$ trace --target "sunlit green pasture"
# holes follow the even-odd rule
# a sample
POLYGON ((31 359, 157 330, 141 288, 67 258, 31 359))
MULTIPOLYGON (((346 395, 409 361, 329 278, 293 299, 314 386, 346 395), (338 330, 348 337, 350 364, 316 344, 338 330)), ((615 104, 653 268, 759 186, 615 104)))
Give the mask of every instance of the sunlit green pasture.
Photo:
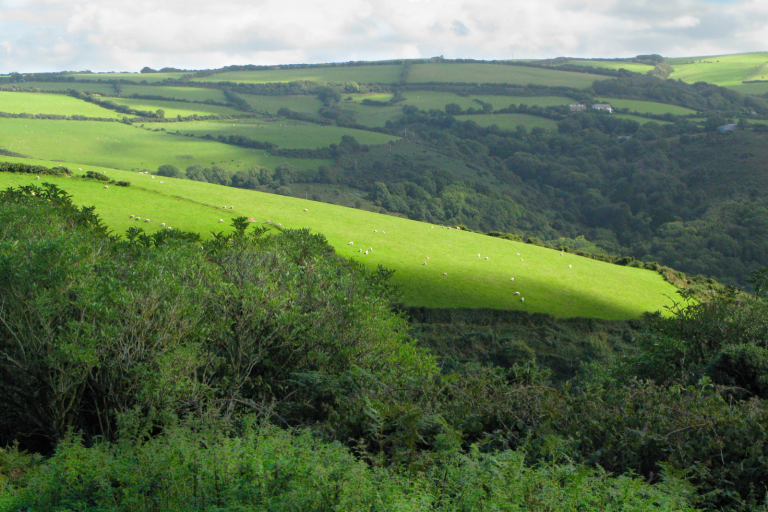
POLYGON ((529 85, 562 86, 580 89, 591 86, 594 81, 603 78, 597 75, 523 66, 477 63, 424 63, 412 65, 408 79, 408 83, 439 82, 487 83, 502 83, 518 85, 529 85))
POLYGON ((426 91, 409 91, 405 94, 406 100, 404 104, 413 105, 423 110, 437 109, 443 110, 447 104, 452 103, 458 104, 464 109, 472 108, 481 109, 483 105, 473 100, 477 99, 490 104, 496 109, 500 109, 515 105, 525 104, 529 106, 537 105, 542 107, 562 105, 566 105, 575 101, 569 98, 552 96, 538 97, 506 96, 496 95, 479 95, 461 96, 448 92, 426 91))
POLYGON ((646 124, 650 122, 654 122, 660 124, 671 124, 671 121, 662 121, 639 116, 635 115, 627 114, 617 114, 615 113, 611 115, 614 117, 632 120, 637 122, 642 125, 646 124))
MULTIPOLYGON (((35 158, 66 161, 120 169, 143 169, 156 170, 160 165, 171 164, 183 169, 194 163, 209 167, 215 165, 235 171, 256 166, 274 167, 282 163, 289 163, 296 169, 315 168, 328 162, 324 160, 296 159, 268 156, 264 152, 223 144, 215 141, 172 135, 163 131, 153 131, 117 122, 70 121, 0 118, 0 140, 4 149, 35 158)), ((145 127, 157 129, 152 122, 145 127)))
POLYGON ((536 127, 553 130, 557 130, 557 123, 552 120, 537 116, 522 114, 476 114, 470 115, 455 116, 457 121, 473 121, 480 126, 487 127, 495 125, 504 130, 515 130, 517 126, 522 125, 529 129, 536 127))
POLYGON ((149 96, 158 96, 171 99, 178 99, 190 101, 205 101, 228 102, 222 90, 209 88, 201 88, 170 86, 154 85, 120 85, 121 93, 126 96, 134 95, 149 96))
POLYGON ((315 96, 303 95, 267 96, 243 94, 241 96, 251 107, 254 111, 275 114, 281 108, 287 108, 293 111, 309 114, 317 114, 318 110, 323 106, 322 102, 315 96))
POLYGON ((696 114, 696 111, 679 106, 647 101, 604 98, 597 101, 604 103, 609 103, 615 108, 626 108, 631 112, 643 113, 659 115, 668 114, 681 115, 687 115, 696 114))
POLYGON ((189 73, 179 73, 82 73, 70 75, 77 80, 99 81, 100 80, 105 81, 126 80, 139 83, 145 81, 148 83, 159 82, 168 79, 180 79, 189 73))
POLYGON ((654 66, 633 62, 609 60, 587 60, 573 59, 566 63, 572 65, 585 66, 615 70, 624 69, 628 71, 640 73, 646 73, 654 68, 654 66))
MULTIPOLYGON (((289 197, 261 193, 185 180, 161 179, 124 171, 105 170, 109 178, 132 181, 133 186, 104 188, 102 184, 70 178, 43 177, 39 182, 34 176, 0 173, 0 187, 32 183, 53 182, 70 192, 78 204, 93 205, 109 227, 119 234, 134 224, 152 232, 163 223, 174 228, 197 231, 205 235, 213 231, 226 230, 233 216, 253 217, 257 224, 268 221, 279 223, 285 228, 310 228, 325 235, 340 255, 359 261, 372 268, 381 265, 395 270, 394 279, 402 288, 406 304, 419 306, 511 309, 550 314, 561 317, 592 317, 619 319, 639 317, 645 311, 660 310, 677 291, 658 274, 645 270, 613 265, 544 248, 375 213, 289 197), (130 214, 151 219, 149 223, 129 219, 130 214)), ((83 170, 101 170, 84 166, 83 170)))
POLYGON ((277 144, 282 148, 307 148, 312 149, 326 147, 333 143, 339 143, 343 135, 352 135, 359 143, 372 145, 383 144, 398 138, 388 135, 379 133, 334 126, 323 126, 291 120, 263 121, 248 119, 249 120, 204 121, 177 123, 152 123, 151 128, 164 128, 171 133, 178 131, 182 134, 192 134, 196 136, 204 136, 209 134, 214 137, 232 135, 238 135, 261 141, 268 141, 277 144))
POLYGON ((24 113, 29 114, 46 114, 70 116, 76 115, 89 117, 106 118, 123 118, 126 114, 119 114, 111 110, 103 108, 97 105, 62 94, 53 94, 0 91, 0 112, 4 112, 16 114, 24 113))
POLYGON ((669 77, 673 79, 679 79, 685 82, 692 83, 702 81, 726 87, 741 87, 744 80, 768 80, 768 70, 765 66, 768 61, 768 52, 749 53, 701 57, 690 57, 670 59, 665 60, 676 70, 669 77))
POLYGON ((401 64, 388 64, 384 65, 343 66, 331 67, 319 67, 292 69, 274 69, 251 71, 234 71, 219 73, 210 76, 192 79, 192 81, 203 82, 221 82, 226 81, 242 83, 259 83, 305 81, 320 82, 326 83, 331 82, 387 83, 393 83, 398 81, 402 68, 401 64))
POLYGON ((136 110, 154 112, 158 110, 163 110, 166 117, 173 117, 180 116, 184 117, 194 115, 203 116, 218 115, 222 114, 227 115, 236 115, 244 113, 234 109, 222 106, 197 104, 185 102, 180 102, 168 100, 153 100, 122 98, 109 98, 109 100, 117 104, 124 105, 136 110))
POLYGON ((83 92, 90 92, 102 94, 115 94, 116 91, 113 84, 96 84, 86 83, 64 82, 43 82, 27 81, 29 82, 0 84, 0 89, 8 90, 17 89, 35 89, 57 91, 66 91, 72 89, 83 92))

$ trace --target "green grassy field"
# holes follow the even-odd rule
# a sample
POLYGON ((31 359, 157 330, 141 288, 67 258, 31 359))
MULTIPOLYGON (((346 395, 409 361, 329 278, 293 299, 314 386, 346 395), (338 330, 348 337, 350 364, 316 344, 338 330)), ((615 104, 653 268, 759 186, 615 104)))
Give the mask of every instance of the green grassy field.
POLYGON ((105 81, 126 80, 139 83, 145 81, 148 83, 160 82, 170 78, 178 80, 189 73, 107 73, 84 73, 71 75, 76 80, 81 80, 96 81, 101 80, 105 81))
POLYGON ((717 56, 676 58, 666 60, 675 70, 669 77, 691 83, 702 81, 726 87, 742 88, 744 80, 768 80, 768 70, 765 66, 768 61, 768 52, 749 53, 717 56))
POLYGON ((146 96, 159 96, 171 99, 178 99, 192 101, 213 101, 226 103, 227 101, 223 91, 218 89, 185 87, 143 85, 121 85, 122 94, 127 96, 135 94, 146 96))
POLYGON ((681 116, 694 114, 698 113, 696 111, 679 106, 647 101, 604 98, 597 101, 605 103, 609 103, 615 108, 627 108, 630 112, 645 113, 659 115, 667 114, 668 113, 681 116))
POLYGON ((256 112, 264 112, 274 114, 282 107, 298 112, 316 115, 323 104, 316 96, 300 95, 272 96, 262 96, 258 95, 242 94, 241 96, 256 112))
MULTIPOLYGON (((561 317, 592 317, 619 319, 638 317, 645 311, 659 310, 670 301, 664 295, 674 296, 676 290, 654 272, 608 264, 539 247, 374 213, 299 199, 170 178, 160 179, 124 171, 106 170, 108 177, 133 181, 133 187, 104 189, 102 184, 70 178, 45 177, 40 182, 27 175, 0 174, 0 187, 49 181, 70 192, 78 204, 93 205, 109 227, 119 234, 134 224, 153 232, 164 221, 168 226, 205 233, 227 229, 232 216, 248 216, 259 222, 271 221, 287 228, 309 227, 324 234, 340 255, 357 260, 372 268, 380 264, 395 271, 395 281, 401 285, 406 304, 419 306, 513 309, 552 314, 561 317), (129 220, 131 214, 151 219, 150 223, 129 220), (357 251, 373 248, 368 255, 357 251), (514 295, 518 290, 525 301, 514 295), (231 211, 222 206, 235 206, 231 211)), ((84 166, 83 170, 100 170, 84 166)))
POLYGON ((637 122, 642 125, 650 122, 654 122, 660 124, 672 124, 668 121, 662 121, 629 114, 617 114, 615 113, 611 115, 614 117, 625 119, 633 120, 637 122))
POLYGON ((165 117, 175 117, 179 115, 183 117, 195 115, 202 116, 217 115, 221 114, 228 115, 236 115, 244 113, 228 107, 212 105, 206 105, 183 102, 178 102, 170 100, 153 100, 118 98, 109 98, 109 101, 138 110, 154 112, 160 109, 165 112, 165 117))
POLYGON ((397 137, 379 133, 333 126, 322 126, 290 120, 283 120, 268 122, 250 120, 207 121, 176 123, 152 123, 151 128, 164 128, 170 132, 179 131, 183 134, 193 134, 197 136, 202 136, 209 134, 215 137, 222 135, 240 135, 256 140, 274 142, 282 148, 307 148, 312 149, 326 147, 333 143, 340 143, 342 135, 351 135, 360 143, 369 145, 384 144, 391 140, 397 140, 397 137))
POLYGON ((535 105, 544 107, 551 106, 566 105, 575 101, 568 98, 551 96, 540 97, 474 95, 463 97, 452 93, 429 91, 410 91, 405 94, 406 100, 403 104, 413 105, 423 110, 437 109, 443 110, 446 104, 453 103, 459 104, 464 109, 472 108, 481 109, 482 105, 473 100, 477 99, 492 104, 495 109, 505 108, 511 105, 525 104, 531 106, 535 105))
POLYGON ((399 64, 386 65, 351 66, 293 69, 276 69, 253 71, 236 71, 220 73, 211 76, 193 79, 192 81, 203 82, 219 82, 228 81, 242 83, 259 83, 305 81, 320 82, 345 82, 374 83, 394 83, 398 81, 403 66, 399 64))
MULTIPOLYGON (((324 160, 294 159, 267 156, 261 151, 248 149, 195 138, 172 135, 162 131, 152 131, 115 122, 68 121, 0 118, 0 139, 5 149, 35 158, 65 161, 121 169, 143 169, 156 170, 160 165, 171 164, 181 168, 194 164, 206 166, 216 165, 234 171, 255 166, 264 166, 273 168, 281 163, 289 163, 296 169, 314 168, 329 163, 324 160)), ((157 129, 150 123, 146 127, 157 129)))
POLYGON ((7 90, 36 88, 34 89, 57 91, 66 91, 72 89, 84 92, 92 92, 102 94, 115 94, 115 87, 111 84, 97 84, 66 82, 37 82, 31 81, 29 82, 4 84, 0 84, 0 89, 7 90))
POLYGON ((480 126, 487 127, 496 124, 499 128, 507 130, 515 130, 518 125, 522 125, 529 129, 536 127, 553 130, 557 130, 557 123, 552 120, 536 116, 524 114, 478 114, 474 115, 464 115, 455 117, 459 121, 473 121, 480 126))
POLYGON ((550 86, 564 86, 580 89, 588 87, 596 80, 603 78, 597 75, 564 71, 553 69, 545 69, 530 67, 506 65, 474 63, 468 64, 427 63, 413 65, 410 71, 408 81, 410 83, 437 82, 492 83, 503 83, 517 85, 527 85, 532 84, 550 86))
POLYGON ((111 110, 103 108, 97 105, 62 94, 52 94, 0 91, 0 112, 4 112, 17 114, 21 113, 34 114, 48 114, 69 116, 76 115, 91 117, 114 119, 125 117, 125 114, 120 114, 111 110))
POLYGON ((646 73, 654 68, 654 66, 639 63, 607 60, 586 60, 574 59, 567 62, 567 64, 574 65, 617 70, 621 69, 625 69, 632 72, 641 73, 646 73))

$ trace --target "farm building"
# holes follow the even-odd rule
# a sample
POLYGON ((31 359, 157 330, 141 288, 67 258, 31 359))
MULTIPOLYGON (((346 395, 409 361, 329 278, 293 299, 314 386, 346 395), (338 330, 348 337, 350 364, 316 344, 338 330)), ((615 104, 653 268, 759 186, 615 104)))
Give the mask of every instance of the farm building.
POLYGON ((575 111, 583 111, 587 109, 586 105, 580 104, 569 104, 570 111, 574 112, 575 111))
POLYGON ((613 109, 611 105, 606 103, 598 103, 600 104, 595 104, 591 107, 596 110, 603 110, 607 111, 612 114, 613 110, 613 109))

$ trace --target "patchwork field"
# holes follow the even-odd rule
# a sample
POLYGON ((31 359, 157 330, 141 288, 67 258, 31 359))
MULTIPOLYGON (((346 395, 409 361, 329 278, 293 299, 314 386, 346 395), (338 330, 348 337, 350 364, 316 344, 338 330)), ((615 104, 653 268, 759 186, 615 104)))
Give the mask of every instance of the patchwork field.
POLYGON ((672 122, 653 119, 648 118, 635 115, 627 114, 617 114, 615 113, 611 116, 614 117, 632 120, 637 122, 642 125, 652 122, 660 124, 670 124, 672 122))
MULTIPOLYGON (((673 58, 665 61, 675 69, 669 78, 678 79, 690 83, 702 81, 730 88, 742 88, 744 80, 768 80, 768 52, 749 53, 717 56, 673 58)), ((768 90, 768 83, 765 88, 768 90)))
MULTIPOLYGON (((266 156, 263 152, 219 143, 215 141, 172 135, 162 131, 154 131, 117 122, 68 121, 0 118, 0 140, 4 149, 35 158, 73 162, 119 169, 143 169, 156 170, 160 165, 171 164, 181 168, 196 164, 209 167, 215 165, 232 170, 245 169, 255 166, 273 167, 282 163, 289 163, 296 169, 315 168, 328 162, 321 160, 295 159, 266 156)), ((146 127, 157 129, 151 123, 146 127)))
POLYGON ((6 90, 25 89, 35 89, 55 91, 66 91, 72 89, 83 92, 89 92, 101 94, 115 94, 116 90, 113 84, 99 84, 68 82, 41 82, 29 81, 20 83, 10 83, 0 84, 0 89, 6 90))
POLYGON ((254 71, 235 71, 219 73, 207 77, 193 78, 192 82, 221 82, 226 81, 242 83, 262 83, 303 81, 322 82, 326 83, 331 82, 388 83, 394 83, 398 81, 403 66, 399 64, 389 64, 385 65, 347 66, 313 68, 287 69, 274 69, 254 71))
POLYGON ((570 87, 580 89, 588 87, 596 80, 603 78, 597 75, 564 71, 553 69, 545 69, 521 66, 477 63, 458 64, 440 63, 425 63, 412 66, 407 83, 440 82, 486 83, 502 83, 516 85, 526 85, 533 84, 538 85, 570 87))
POLYGON ((94 104, 62 94, 50 94, 0 91, 0 112, 4 112, 16 114, 24 113, 29 114, 46 114, 70 116, 77 115, 91 117, 115 119, 125 117, 125 114, 121 114, 94 104))
POLYGON ((170 132, 203 136, 209 134, 214 137, 232 135, 238 135, 261 141, 268 141, 277 144, 282 148, 307 148, 312 149, 326 147, 333 143, 339 143, 343 135, 351 135, 360 143, 369 145, 384 144, 398 138, 386 134, 333 126, 323 126, 291 120, 283 120, 268 122, 262 122, 250 120, 204 121, 177 123, 152 123, 152 129, 163 128, 170 132))
POLYGON ((169 79, 180 79, 189 73, 90 73, 72 74, 75 80, 103 81, 126 80, 139 83, 144 81, 148 83, 160 82, 169 79))
POLYGON ((139 85, 120 85, 121 93, 127 96, 135 94, 145 96, 159 96, 171 99, 178 99, 190 101, 213 101, 226 103, 227 101, 223 92, 219 89, 186 87, 139 85))
POLYGON ((429 91, 410 91, 405 94, 406 100, 403 104, 413 105, 423 110, 437 109, 443 110, 448 103, 456 103, 464 109, 472 108, 481 109, 482 105, 473 100, 477 99, 490 104, 496 109, 506 108, 512 104, 516 105, 525 104, 529 106, 537 105, 542 107, 564 105, 571 103, 575 100, 564 97, 549 96, 541 97, 474 95, 464 97, 453 93, 429 91))
POLYGON ((517 126, 522 125, 529 129, 536 127, 553 130, 557 130, 557 123, 552 120, 537 116, 522 114, 476 114, 474 115, 464 115, 455 117, 459 121, 473 121, 480 126, 486 127, 496 125, 500 128, 506 130, 515 130, 517 126))
POLYGON ((696 114, 696 111, 679 106, 647 101, 631 100, 604 98, 597 101, 609 103, 615 108, 625 108, 632 112, 652 114, 658 115, 669 114, 678 115, 682 116, 696 114))
POLYGON ((654 68, 654 66, 640 63, 608 60, 586 60, 574 59, 567 62, 567 64, 617 70, 621 69, 625 69, 628 71, 639 73, 646 73, 654 68))
POLYGON ((324 105, 316 96, 300 95, 270 96, 265 96, 246 94, 242 94, 241 96, 251 107, 254 111, 275 114, 281 108, 286 108, 298 112, 310 114, 317 114, 318 110, 324 105))
POLYGON ((120 105, 124 105, 136 110, 154 112, 158 110, 163 110, 166 117, 172 117, 181 116, 183 117, 195 115, 201 116, 220 115, 236 115, 244 113, 228 107, 213 105, 196 104, 185 102, 178 102, 170 100, 154 100, 119 98, 109 98, 110 101, 120 105))
POLYGON ((71 193, 78 204, 97 206, 96 210, 116 233, 123 233, 130 225, 137 225, 151 232, 163 222, 172 227, 206 233, 228 229, 231 218, 238 216, 252 217, 258 223, 270 221, 286 228, 307 227, 324 234, 340 255, 357 260, 372 268, 381 265, 396 270, 394 280, 402 286, 406 304, 437 307, 480 307, 514 309, 551 314, 561 317, 583 316, 616 319, 638 317, 645 311, 660 310, 677 291, 654 272, 604 263, 539 247, 374 213, 299 199, 170 178, 159 179, 130 172, 86 167, 82 170, 101 170, 114 179, 128 179, 134 186, 104 189, 102 184, 75 179, 46 177, 39 182, 29 175, 0 174, 0 187, 43 182, 55 183, 71 193), (129 220, 131 214, 152 220, 148 223, 129 220))

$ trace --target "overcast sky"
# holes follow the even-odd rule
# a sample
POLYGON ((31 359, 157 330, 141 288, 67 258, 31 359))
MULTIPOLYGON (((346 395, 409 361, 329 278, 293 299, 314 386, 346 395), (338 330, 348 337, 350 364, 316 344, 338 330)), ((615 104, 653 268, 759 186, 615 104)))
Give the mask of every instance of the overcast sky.
POLYGON ((237 64, 307 63, 430 57, 489 59, 571 57, 625 57, 643 53, 657 53, 667 56, 692 56, 768 50, 768 0, 326 0, 319 2, 288 0, 0 0, 0 73, 67 70, 136 71, 145 66, 197 69, 237 64))

